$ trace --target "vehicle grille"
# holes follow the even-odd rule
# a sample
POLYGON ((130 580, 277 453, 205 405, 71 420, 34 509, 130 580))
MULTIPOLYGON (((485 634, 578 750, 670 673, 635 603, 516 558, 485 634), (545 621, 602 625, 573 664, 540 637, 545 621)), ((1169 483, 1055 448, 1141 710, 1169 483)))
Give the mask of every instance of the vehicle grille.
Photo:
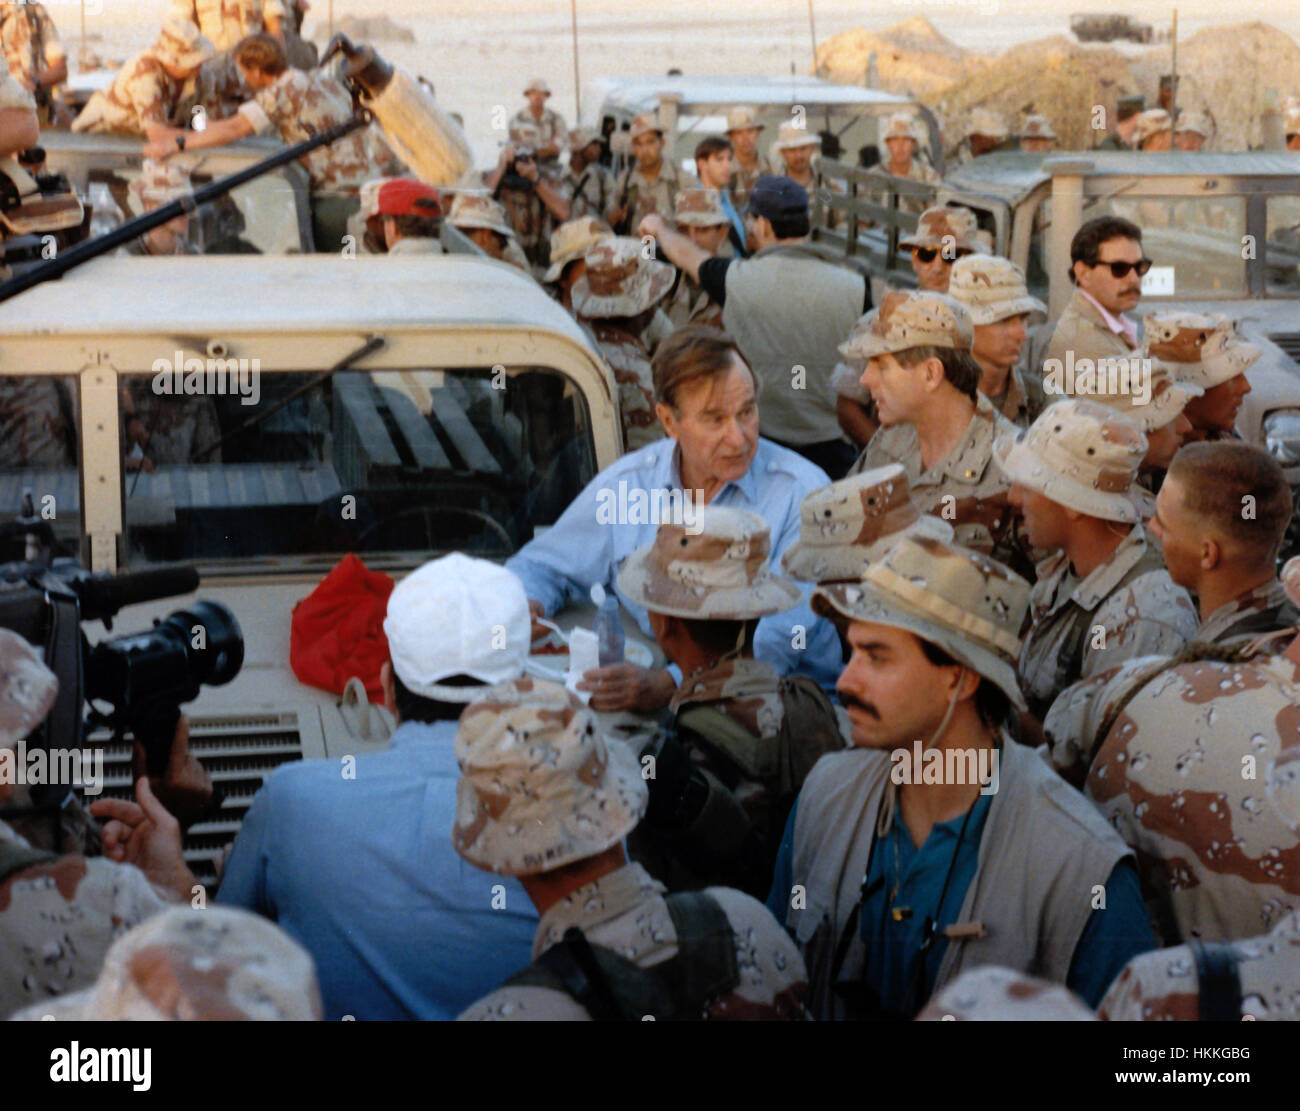
POLYGON ((1300 365, 1300 332, 1272 333, 1267 337, 1288 355, 1293 361, 1300 365))
MULTIPOLYGON (((304 758, 297 713, 209 716, 191 716, 189 745, 224 796, 218 817, 191 826, 184 839, 185 860, 200 882, 212 888, 216 879, 215 862, 235 837, 258 789, 278 765, 304 758)), ((111 736, 103 729, 89 737, 90 744, 104 747, 104 797, 133 799, 130 761, 131 749, 129 742, 111 743, 111 736)))

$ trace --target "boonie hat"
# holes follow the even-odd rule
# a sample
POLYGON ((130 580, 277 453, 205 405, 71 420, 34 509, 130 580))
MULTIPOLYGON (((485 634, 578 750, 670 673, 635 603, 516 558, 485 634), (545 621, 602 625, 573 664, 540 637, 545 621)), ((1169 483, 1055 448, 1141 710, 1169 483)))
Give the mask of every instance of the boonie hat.
POLYGON ((918 137, 916 133, 917 119, 912 113, 896 113, 888 117, 880 139, 884 141, 893 138, 903 138, 910 139, 914 142, 918 142, 918 137))
POLYGON ((634 140, 644 134, 652 132, 658 133, 662 137, 663 129, 655 113, 644 113, 638 115, 632 120, 629 130, 629 140, 634 140))
POLYGON ((211 41, 202 34, 198 26, 190 20, 170 19, 164 23, 161 32, 152 49, 152 53, 165 64, 180 68, 197 68, 214 56, 215 49, 211 41))
POLYGON ((797 605, 802 595, 795 583, 769 572, 770 528, 762 518, 746 510, 702 505, 697 510, 696 528, 688 529, 683 521, 661 523, 652 544, 636 551, 623 563, 616 582, 622 594, 653 612, 690 619, 711 620, 746 620, 782 612, 797 605))
POLYGON ((1024 272, 1018 264, 999 256, 984 254, 974 254, 957 260, 952 267, 948 295, 966 308, 974 326, 986 326, 1011 317, 1028 314, 1032 324, 1046 319, 1046 305, 1028 293, 1024 272))
POLYGON ((1068 398, 1051 404, 1027 430, 1002 435, 994 444, 994 457, 1011 480, 1038 492, 1058 504, 1095 518, 1136 524, 1139 514, 1129 494, 1149 445, 1137 422, 1109 407, 1081 398, 1068 398))
POLYGON ((1021 127, 1018 138, 1039 138, 1054 139, 1058 137, 1045 116, 1040 114, 1031 114, 1026 117, 1021 127))
MULTIPOLYGON (((1115 410, 1137 423, 1145 434, 1165 426, 1175 419, 1190 400, 1204 392, 1200 387, 1188 382, 1178 382, 1171 373, 1168 364, 1150 359, 1150 399, 1143 403, 1138 395, 1132 392, 1105 392, 1100 388, 1112 383, 1101 374, 1097 375, 1098 390, 1088 394, 1088 398, 1115 410)), ((1114 384, 1119 388, 1124 384, 1116 378, 1114 384)))
POLYGON ((513 240, 514 234, 507 222, 505 213, 500 204, 486 194, 459 192, 453 201, 448 217, 449 222, 458 229, 477 228, 488 228, 513 240))
POLYGON ((1222 315, 1172 312, 1150 313, 1144 319, 1145 349, 1150 357, 1163 363, 1180 385, 1197 387, 1204 392, 1245 372, 1262 354, 1260 348, 1241 339, 1233 322, 1222 315))
POLYGON ((718 190, 710 188, 689 188, 678 191, 675 205, 674 220, 679 225, 703 227, 716 226, 731 223, 721 205, 721 196, 718 190))
POLYGON ((799 127, 792 123, 787 123, 780 126, 777 139, 773 145, 773 149, 778 151, 808 146, 816 146, 820 148, 822 140, 818 133, 806 127, 799 127))
POLYGON ((986 965, 964 972, 938 992, 916 1017, 918 1021, 1096 1021, 1096 1014, 1064 985, 1037 978, 1016 970, 994 965, 986 965))
POLYGON ((973 111, 967 131, 967 136, 980 135, 999 140, 1007 138, 1008 128, 1001 116, 988 108, 978 108, 973 111))
POLYGON ((728 133, 739 130, 762 129, 766 126, 760 122, 757 109, 752 106, 734 106, 726 113, 726 129, 728 133))
POLYGON ((6 628, 0 628, 0 749, 16 746, 44 721, 55 701, 58 688, 57 677, 45 663, 39 652, 20 635, 6 628))
POLYGON ((575 282, 571 295, 574 308, 581 315, 590 319, 599 318, 636 316, 658 302, 673 284, 675 271, 671 265, 644 257, 641 240, 629 237, 610 237, 595 244, 585 255, 586 267, 584 275, 575 282))
POLYGON ((912 536, 898 539, 881 559, 870 564, 860 582, 821 585, 812 596, 812 609, 822 616, 881 624, 907 631, 941 648, 1001 689, 1019 710, 1026 706, 1014 672, 1021 646, 1019 632, 1029 604, 1030 586, 1025 580, 996 561, 961 546, 932 538, 912 536))
POLYGON ((594 717, 575 696, 556 683, 524 677, 495 687, 462 714, 455 742, 460 772, 452 840, 457 852, 475 866, 499 874, 521 876, 550 871, 597 854, 617 843, 637 825, 647 808, 648 790, 632 747, 618 741, 607 741, 597 730, 594 717))
POLYGON ((920 534, 951 542, 954 528, 941 518, 921 512, 911 499, 909 483, 903 466, 893 463, 834 482, 805 496, 800 505, 800 536, 782 557, 782 569, 797 580, 819 582, 861 579, 869 562, 881 558, 892 543, 901 537, 920 534))
POLYGON ((550 236, 550 265, 543 279, 546 284, 559 281, 566 266, 570 263, 583 258, 591 248, 600 242, 614 236, 613 230, 602 219, 589 216, 562 223, 550 236))
POLYGON ((515 575, 493 562, 454 553, 424 564, 398 583, 390 595, 384 625, 394 672, 408 690, 417 695, 446 702, 468 702, 483 691, 479 688, 442 685, 442 680, 462 674, 489 685, 521 676, 531 648, 531 618, 523 586, 515 575))
POLYGON ((443 215, 438 191, 422 182, 409 178, 395 178, 383 182, 376 192, 375 215, 409 215, 422 217, 426 219, 437 219, 443 215))
POLYGON ((1164 131, 1171 131, 1173 122, 1168 111, 1162 108, 1154 108, 1139 113, 1137 126, 1135 132, 1135 142, 1141 144, 1154 135, 1164 131))
POLYGON ((191 186, 190 177, 179 164, 151 159, 143 159, 140 174, 129 186, 129 191, 142 206, 160 206, 188 193, 191 186))
POLYGON ((957 206, 938 206, 925 210, 918 219, 916 230, 898 241, 900 246, 943 249, 946 237, 952 237, 954 250, 964 249, 977 253, 984 253, 986 248, 976 237, 978 226, 976 214, 968 208, 957 206))
POLYGON ((885 294, 879 305, 860 318, 849 338, 837 349, 846 357, 866 360, 879 356, 924 346, 970 350, 973 338, 971 318, 966 308, 948 295, 921 291, 891 290, 885 294))
POLYGON ((546 81, 540 77, 532 77, 524 88, 524 94, 535 91, 539 91, 550 97, 551 91, 546 81))
POLYGON ((98 979, 93 987, 28 1007, 15 1018, 35 1021, 51 1015, 56 1020, 105 1021, 218 1021, 245 1020, 320 1021, 322 1006, 312 955, 278 926, 257 914, 220 905, 197 910, 187 906, 166 908, 117 939, 107 951, 98 979))

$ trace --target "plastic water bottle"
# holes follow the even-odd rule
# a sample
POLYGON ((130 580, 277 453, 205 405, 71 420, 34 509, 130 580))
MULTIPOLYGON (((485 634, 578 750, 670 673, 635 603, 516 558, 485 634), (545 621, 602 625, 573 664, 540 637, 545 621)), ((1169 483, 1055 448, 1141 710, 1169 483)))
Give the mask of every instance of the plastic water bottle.
POLYGON ((625 643, 617 597, 611 593, 607 594, 601 584, 597 583, 591 588, 591 597, 597 608, 597 612, 593 630, 598 638, 598 663, 602 667, 624 662, 625 643))

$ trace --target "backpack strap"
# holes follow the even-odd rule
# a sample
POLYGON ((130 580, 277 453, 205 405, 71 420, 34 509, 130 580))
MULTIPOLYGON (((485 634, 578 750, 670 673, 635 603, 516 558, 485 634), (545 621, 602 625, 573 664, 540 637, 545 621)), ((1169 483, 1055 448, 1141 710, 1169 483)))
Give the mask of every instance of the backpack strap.
POLYGON ((4 882, 11 876, 36 864, 45 863, 58 859, 55 854, 31 847, 14 841, 0 840, 0 882, 4 882))
POLYGON ((1195 958, 1199 987, 1199 1021, 1238 1021, 1241 1016, 1242 996, 1237 953, 1230 944, 1205 944, 1196 938, 1190 938, 1189 945, 1195 958))
POLYGON ((668 964, 676 967, 664 970, 676 997, 678 1014, 683 1017, 702 1018, 704 1009, 710 1001, 733 990, 740 982, 735 952, 735 937, 729 919, 715 899, 703 892, 681 892, 667 896, 666 901, 677 934, 678 954, 668 964))

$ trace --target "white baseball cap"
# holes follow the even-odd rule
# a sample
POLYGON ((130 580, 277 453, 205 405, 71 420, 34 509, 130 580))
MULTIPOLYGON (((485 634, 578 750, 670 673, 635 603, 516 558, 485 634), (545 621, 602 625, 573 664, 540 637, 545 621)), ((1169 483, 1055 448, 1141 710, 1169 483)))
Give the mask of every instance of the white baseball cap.
POLYGON ((439 685, 443 679, 462 674, 490 685, 521 677, 531 646, 531 621, 527 599, 519 579, 504 568, 489 561, 455 553, 426 563, 399 583, 390 596, 384 625, 394 672, 411 693, 445 702, 471 702, 479 692, 472 688, 439 685))

